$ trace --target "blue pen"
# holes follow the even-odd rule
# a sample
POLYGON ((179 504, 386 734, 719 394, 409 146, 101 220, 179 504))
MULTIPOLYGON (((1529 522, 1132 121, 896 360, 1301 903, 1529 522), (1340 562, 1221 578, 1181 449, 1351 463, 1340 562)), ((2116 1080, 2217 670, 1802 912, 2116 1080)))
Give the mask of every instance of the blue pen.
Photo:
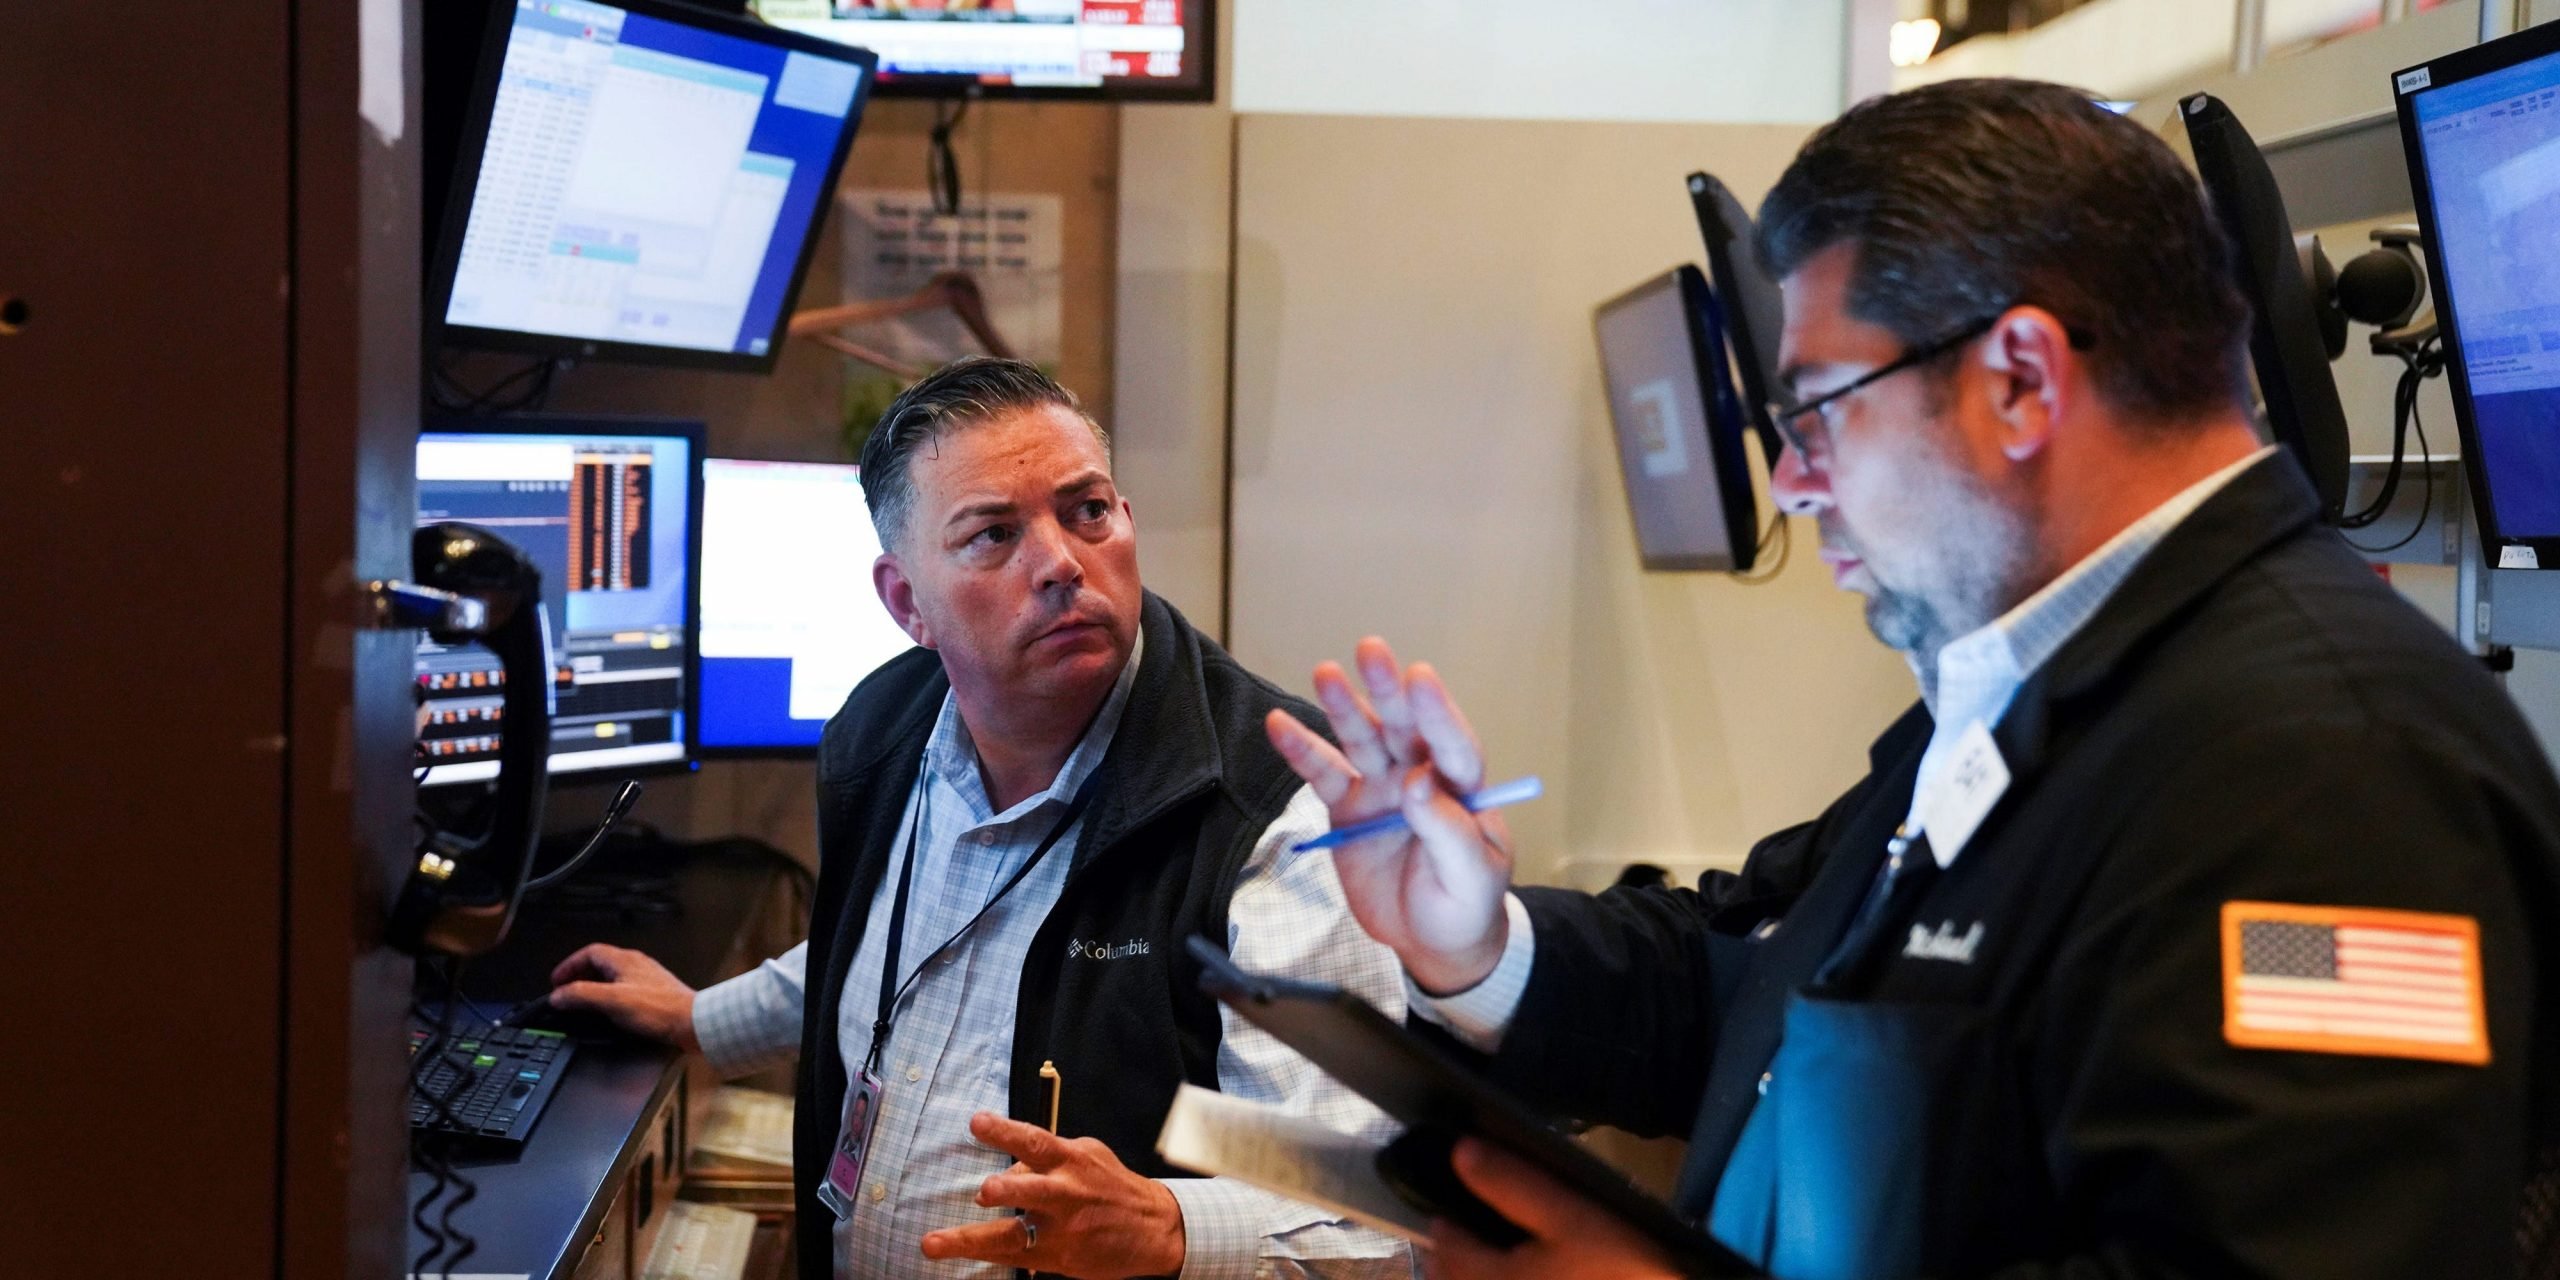
MULTIPOLYGON (((1374 836, 1409 829, 1409 823, 1400 810, 1325 833, 1292 846, 1292 852, 1329 848, 1374 836)), ((1536 799, 1543 793, 1542 779, 1533 775, 1489 786, 1459 799, 1460 804, 1470 812, 1479 812, 1536 799)))

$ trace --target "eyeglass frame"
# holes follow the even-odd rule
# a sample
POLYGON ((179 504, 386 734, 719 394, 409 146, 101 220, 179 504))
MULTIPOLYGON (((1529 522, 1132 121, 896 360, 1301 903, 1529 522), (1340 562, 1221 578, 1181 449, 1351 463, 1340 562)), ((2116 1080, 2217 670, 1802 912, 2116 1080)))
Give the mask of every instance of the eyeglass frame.
MULTIPOLYGON (((1907 350, 1901 356, 1811 400, 1790 404, 1773 401, 1762 406, 1786 448, 1808 463, 1816 457, 1794 424, 1806 414, 1816 413, 1892 375, 1925 364, 1990 332, 2017 303, 1968 323, 1943 336, 1907 350)), ((2066 337, 2074 350, 2087 350, 2095 345, 2094 335, 2076 326, 2065 326, 2066 337)), ((1827 423, 1824 429, 1827 455, 1830 429, 1827 423)))

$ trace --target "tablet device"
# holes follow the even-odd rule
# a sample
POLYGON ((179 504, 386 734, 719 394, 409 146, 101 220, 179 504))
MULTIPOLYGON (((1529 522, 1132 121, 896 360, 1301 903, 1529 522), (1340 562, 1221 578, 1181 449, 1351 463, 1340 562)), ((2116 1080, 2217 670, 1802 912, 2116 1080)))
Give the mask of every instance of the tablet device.
POLYGON ((1652 1242, 1688 1274, 1709 1277, 1758 1276, 1748 1264, 1543 1119, 1523 1102, 1475 1073, 1453 1055, 1402 1027, 1356 996, 1336 987, 1248 973, 1209 940, 1194 936, 1186 945, 1203 967, 1202 988, 1405 1125, 1408 1132, 1380 1154, 1380 1172, 1397 1192, 1427 1211, 1467 1227, 1489 1243, 1507 1244, 1525 1237, 1464 1188, 1448 1165, 1448 1152, 1462 1135, 1483 1139, 1532 1163, 1652 1242))

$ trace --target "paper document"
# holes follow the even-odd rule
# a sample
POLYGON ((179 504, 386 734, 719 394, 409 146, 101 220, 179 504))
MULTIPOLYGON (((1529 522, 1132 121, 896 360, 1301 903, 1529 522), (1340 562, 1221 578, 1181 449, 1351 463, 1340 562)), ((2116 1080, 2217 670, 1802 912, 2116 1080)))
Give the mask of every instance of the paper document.
POLYGON ((722 1086, 715 1091, 694 1135, 694 1149, 728 1158, 790 1167, 792 1163, 794 1102, 789 1096, 735 1086, 722 1086))
POLYGON ((1186 1084, 1180 1087, 1157 1141, 1157 1150, 1168 1162, 1206 1175, 1232 1177, 1256 1187, 1338 1213, 1364 1225, 1417 1242, 1427 1242, 1428 1216, 1404 1202, 1376 1171, 1377 1142, 1339 1132, 1272 1107, 1186 1084))
POLYGON ((756 1215, 742 1210, 696 1202, 678 1201, 667 1206, 667 1215, 641 1272, 641 1280, 741 1280, 748 1264, 757 1225, 756 1215))

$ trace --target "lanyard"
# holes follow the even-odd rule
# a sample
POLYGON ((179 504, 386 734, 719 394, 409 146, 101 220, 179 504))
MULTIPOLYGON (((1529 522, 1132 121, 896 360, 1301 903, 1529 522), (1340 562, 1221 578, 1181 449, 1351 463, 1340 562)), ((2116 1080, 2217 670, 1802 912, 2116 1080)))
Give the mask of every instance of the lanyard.
POLYGON ((1084 813, 1093 797, 1103 770, 1098 763, 1081 785, 1058 820, 1027 860, 967 922, 925 956, 903 983, 897 977, 919 836, 929 817, 928 770, 919 772, 910 836, 902 862, 881 968, 881 995, 864 1069, 876 1075, 881 1065, 892 1024, 905 995, 935 959, 966 935, 1022 882, 1084 813))

